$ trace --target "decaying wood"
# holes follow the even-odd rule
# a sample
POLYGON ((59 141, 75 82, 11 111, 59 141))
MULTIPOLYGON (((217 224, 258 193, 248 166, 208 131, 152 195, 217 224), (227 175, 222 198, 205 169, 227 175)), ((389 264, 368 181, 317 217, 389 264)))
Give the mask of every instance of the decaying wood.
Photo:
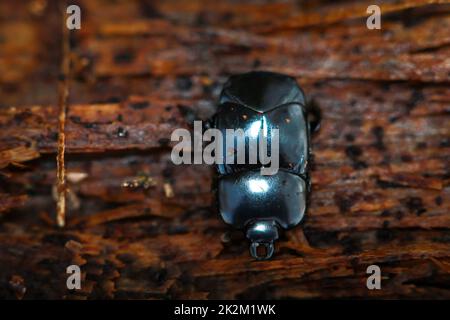
POLYGON ((52 195, 58 171, 55 158, 58 148, 58 93, 59 66, 63 59, 61 28, 61 13, 53 2, 35 0, 30 2, 0 2, 0 64, 1 68, 0 135, 0 297, 16 299, 49 298, 85 299, 112 298, 450 298, 450 115, 450 6, 447 1, 383 1, 381 30, 367 30, 365 18, 368 2, 335 1, 304 2, 236 1, 115 1, 114 5, 100 1, 77 1, 83 12, 82 29, 71 33, 71 80, 65 125, 65 151, 67 195, 67 221, 65 229, 58 229, 54 223, 56 212, 52 195), (190 128, 194 119, 204 119, 213 114, 219 90, 229 75, 254 69, 283 72, 296 77, 310 100, 322 108, 322 128, 313 141, 314 161, 312 175, 313 185, 310 206, 302 226, 282 234, 273 262, 255 262, 248 255, 248 244, 242 233, 229 230, 215 211, 212 168, 205 165, 175 166, 170 159, 170 133, 177 128, 190 128), (66 290, 66 266, 77 263, 83 272, 82 290, 66 290), (372 264, 382 267, 382 290, 366 289, 366 267, 372 264), (124 188, 124 182, 139 182, 144 188, 124 188))

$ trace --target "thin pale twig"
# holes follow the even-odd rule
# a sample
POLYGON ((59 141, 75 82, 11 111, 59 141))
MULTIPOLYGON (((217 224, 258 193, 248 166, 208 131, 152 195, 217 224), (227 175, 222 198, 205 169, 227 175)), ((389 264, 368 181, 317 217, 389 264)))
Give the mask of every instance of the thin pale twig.
POLYGON ((59 116, 58 120, 59 126, 58 130, 57 171, 57 202, 56 215, 57 225, 60 227, 64 227, 65 223, 66 207, 66 192, 67 190, 65 172, 65 160, 64 156, 65 152, 65 125, 68 101, 69 89, 70 61, 70 52, 69 31, 65 23, 64 11, 63 10, 62 29, 62 51, 61 74, 59 81, 59 116))

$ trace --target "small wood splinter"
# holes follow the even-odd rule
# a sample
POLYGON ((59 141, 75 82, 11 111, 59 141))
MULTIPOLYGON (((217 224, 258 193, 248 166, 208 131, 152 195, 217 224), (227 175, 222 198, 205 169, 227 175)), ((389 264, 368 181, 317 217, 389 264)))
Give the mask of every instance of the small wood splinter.
POLYGON ((70 57, 70 52, 69 31, 64 22, 65 20, 63 15, 62 32, 63 36, 62 43, 62 50, 63 56, 61 66, 61 76, 59 80, 59 101, 58 134, 57 157, 57 193, 56 222, 59 227, 65 227, 66 203, 66 192, 65 161, 64 157, 65 151, 65 125, 68 101, 69 89, 70 57))
POLYGON ((123 182, 121 185, 122 187, 131 188, 140 188, 147 189, 156 185, 156 181, 149 175, 144 173, 140 173, 139 175, 123 182))

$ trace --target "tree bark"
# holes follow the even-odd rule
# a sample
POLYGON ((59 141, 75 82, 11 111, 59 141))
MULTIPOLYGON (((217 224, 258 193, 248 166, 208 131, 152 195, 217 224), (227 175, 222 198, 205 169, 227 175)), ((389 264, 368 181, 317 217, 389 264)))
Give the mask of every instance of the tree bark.
POLYGON ((76 2, 82 9, 82 29, 70 31, 70 51, 62 53, 61 9, 51 2, 0 2, 0 64, 1 68, 0 135, 0 297, 9 299, 182 298, 216 299, 221 298, 450 298, 450 88, 450 6, 447 1, 387 1, 381 7, 382 30, 368 30, 366 24, 368 2, 244 1, 118 1, 113 5, 84 0, 76 2), (212 185, 215 171, 206 165, 175 166, 171 161, 170 133, 177 128, 190 128, 194 119, 206 119, 214 113, 219 90, 229 75, 254 70, 270 70, 295 76, 310 102, 320 107, 323 116, 321 129, 313 139, 312 200, 301 226, 282 234, 273 260, 265 262, 252 261, 244 235, 228 228, 217 213, 212 185), (65 126, 66 226, 62 229, 55 225, 58 133, 58 83, 61 79, 59 66, 64 57, 71 60, 68 104, 65 126), (72 264, 80 265, 83 275, 82 290, 66 289, 66 267, 72 264), (382 290, 367 290, 367 266, 375 264, 382 269, 382 290), (145 189, 123 188, 124 181, 147 180, 145 189))

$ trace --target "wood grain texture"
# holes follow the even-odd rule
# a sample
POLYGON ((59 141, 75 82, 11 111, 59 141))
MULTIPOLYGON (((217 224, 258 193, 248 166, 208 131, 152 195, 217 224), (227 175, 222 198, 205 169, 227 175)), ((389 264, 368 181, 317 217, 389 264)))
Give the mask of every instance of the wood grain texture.
POLYGON ((58 124, 58 85, 62 55, 61 13, 53 1, 1 1, 0 12, 0 297, 11 299, 53 298, 58 299, 267 298, 450 298, 450 33, 450 4, 446 1, 383 1, 381 30, 366 29, 366 1, 282 1, 150 1, 76 1, 82 9, 82 30, 70 32, 71 77, 65 130, 66 134, 67 224, 62 231, 55 225, 56 163, 58 124), (248 253, 248 244, 243 235, 226 227, 216 212, 212 187, 214 171, 206 165, 176 166, 170 161, 170 134, 174 128, 190 128, 194 119, 205 119, 215 112, 215 103, 221 87, 229 75, 252 70, 280 71, 296 77, 310 101, 320 107, 323 115, 321 131, 313 139, 314 164, 312 174, 313 190, 309 209, 301 227, 283 233, 272 262, 253 262, 248 253), (80 264, 83 274, 81 291, 67 291, 65 268, 71 264, 80 264), (373 263, 382 267, 382 290, 366 289, 366 268, 373 263), (148 177, 155 184, 145 189, 122 188, 123 181, 141 175, 148 177))

